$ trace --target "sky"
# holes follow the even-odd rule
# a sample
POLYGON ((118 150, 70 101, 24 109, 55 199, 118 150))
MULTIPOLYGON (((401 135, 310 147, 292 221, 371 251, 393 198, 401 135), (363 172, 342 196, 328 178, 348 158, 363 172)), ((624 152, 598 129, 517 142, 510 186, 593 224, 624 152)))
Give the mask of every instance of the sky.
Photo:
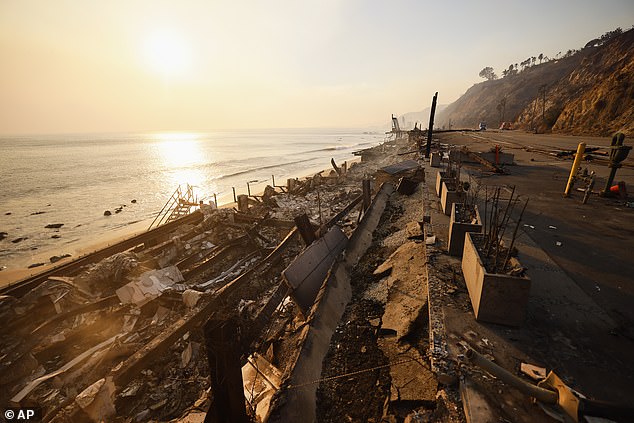
POLYGON ((172 1, 0 0, 0 135, 99 132, 156 131, 197 131, 224 129, 325 127, 358 127, 388 122, 390 115, 422 110, 430 105, 434 92, 439 91, 439 104, 450 104, 480 79, 479 70, 491 65, 499 75, 508 65, 542 53, 553 58, 559 51, 582 47, 588 41, 618 27, 628 30, 634 23, 634 0, 437 1, 415 0, 284 0, 250 1, 188 0, 172 1))

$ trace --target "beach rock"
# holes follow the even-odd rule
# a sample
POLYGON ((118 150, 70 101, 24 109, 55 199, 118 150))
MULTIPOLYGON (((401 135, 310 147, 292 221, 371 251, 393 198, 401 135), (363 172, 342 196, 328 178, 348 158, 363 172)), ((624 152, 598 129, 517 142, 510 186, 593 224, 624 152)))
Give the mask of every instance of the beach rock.
POLYGON ((0 240, 2 240, 7 237, 8 233, 6 232, 0 232, 0 240))
POLYGON ((46 264, 44 263, 35 263, 28 266, 29 269, 32 268, 43 266, 46 264))
POLYGON ((44 227, 47 228, 58 229, 65 225, 62 223, 55 223, 53 224, 48 224, 44 227))
POLYGON ((5 215, 10 215, 13 213, 9 212, 6 212, 5 215))
POLYGON ((24 240, 28 239, 28 237, 21 237, 17 238, 11 241, 13 243, 18 243, 24 240))
POLYGON ((69 254, 64 254, 60 256, 53 256, 49 259, 51 263, 55 263, 63 259, 72 256, 69 254))
POLYGON ((117 208, 116 210, 115 208, 115 213, 119 213, 123 210, 121 208, 117 208))
POLYGON ((134 199, 130 201, 132 202, 130 203, 134 203, 133 204, 138 202, 136 201, 138 200, 134 199))
POLYGON ((46 213, 43 211, 39 211, 31 213, 31 215, 38 215, 46 213))
POLYGON ((112 213, 108 210, 107 210, 105 211, 104 211, 103 215, 106 216, 111 216, 112 213))
POLYGON ((61 235, 55 234, 56 235, 52 235, 51 238, 53 239, 57 239, 61 238, 61 235))

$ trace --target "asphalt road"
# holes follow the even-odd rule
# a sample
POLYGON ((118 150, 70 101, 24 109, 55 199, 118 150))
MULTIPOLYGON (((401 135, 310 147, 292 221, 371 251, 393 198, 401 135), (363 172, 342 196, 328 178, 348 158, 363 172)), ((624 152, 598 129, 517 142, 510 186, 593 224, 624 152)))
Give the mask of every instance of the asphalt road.
MULTIPOLYGON (((611 139, 606 138, 527 134, 517 131, 484 131, 473 133, 448 133, 439 135, 440 142, 467 146, 471 151, 487 151, 497 144, 504 151, 515 155, 515 166, 508 166, 509 175, 483 175, 482 182, 491 185, 516 185, 518 194, 531 198, 522 222, 535 227, 522 227, 529 235, 589 296, 613 318, 619 327, 617 331, 622 336, 634 341, 634 208, 626 207, 625 202, 617 199, 603 198, 595 194, 604 188, 609 171, 607 164, 585 163, 581 166, 596 171, 597 177, 593 194, 586 205, 582 204, 583 193, 574 190, 569 198, 562 198, 572 163, 572 158, 559 159, 543 150, 576 149, 579 142, 586 142, 587 146, 609 146, 611 139)), ((615 181, 624 181, 631 191, 630 202, 634 202, 634 167, 625 166, 617 171, 615 181)), ((624 162, 629 165, 634 164, 634 153, 624 162)), ((634 140, 625 138, 625 145, 634 145, 634 140)))

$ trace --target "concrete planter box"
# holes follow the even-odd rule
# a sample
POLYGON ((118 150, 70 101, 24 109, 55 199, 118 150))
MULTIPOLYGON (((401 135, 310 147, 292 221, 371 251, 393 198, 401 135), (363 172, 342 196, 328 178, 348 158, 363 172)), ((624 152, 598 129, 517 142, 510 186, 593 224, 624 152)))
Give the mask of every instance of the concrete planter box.
POLYGON ((442 193, 442 186, 443 182, 447 182, 452 180, 453 178, 447 176, 447 172, 438 171, 437 173, 436 180, 436 193, 438 197, 441 197, 442 193))
POLYGON ((432 152, 430 156, 430 166, 433 167, 440 167, 441 163, 442 153, 438 152, 432 152))
POLYGON ((459 215, 463 204, 459 203, 453 203, 449 227, 448 246, 448 251, 450 255, 459 257, 463 254, 465 235, 467 232, 478 233, 482 232, 482 222, 477 205, 475 206, 476 223, 456 221, 461 219, 459 215))
POLYGON ((464 198, 464 191, 457 192, 455 185, 451 182, 442 182, 441 199, 441 203, 442 209, 445 215, 449 216, 451 215, 452 207, 453 203, 459 203, 463 202, 464 198))
POLYGON ((483 236, 466 232, 465 237, 462 264, 462 269, 474 312, 475 317, 478 321, 494 323, 511 326, 521 326, 525 318, 525 312, 528 301, 531 281, 528 277, 519 277, 502 274, 491 274, 487 272, 472 239, 483 236))

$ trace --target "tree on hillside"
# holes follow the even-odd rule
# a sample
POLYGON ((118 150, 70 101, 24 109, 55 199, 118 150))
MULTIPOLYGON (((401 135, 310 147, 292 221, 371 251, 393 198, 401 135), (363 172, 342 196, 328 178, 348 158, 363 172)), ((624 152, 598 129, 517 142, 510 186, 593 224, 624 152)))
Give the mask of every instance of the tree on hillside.
POLYGON ((539 61, 540 65, 541 64, 544 58, 544 54, 542 53, 540 53, 538 57, 539 61))
POLYGON ((494 71, 492 67, 485 67, 480 71, 479 76, 485 78, 490 81, 490 80, 494 80, 498 78, 494 71))
POLYGON ((604 43, 609 40, 617 36, 622 34, 623 32, 622 28, 618 27, 615 30, 606 32, 605 34, 600 37, 600 40, 604 43))
POLYGON ((510 76, 515 75, 518 73, 518 66, 517 64, 513 65, 514 64, 510 64, 509 67, 506 72, 506 76, 510 76))
POLYGON ((531 65, 534 66, 537 59, 534 55, 532 58, 531 56, 531 65))

